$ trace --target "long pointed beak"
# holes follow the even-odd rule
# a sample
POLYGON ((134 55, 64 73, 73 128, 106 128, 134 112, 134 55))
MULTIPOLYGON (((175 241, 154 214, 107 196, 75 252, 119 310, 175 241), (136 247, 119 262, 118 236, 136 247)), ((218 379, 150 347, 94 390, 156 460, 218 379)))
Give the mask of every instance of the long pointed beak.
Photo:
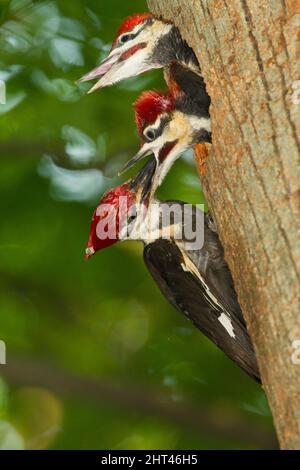
MULTIPOLYGON (((78 83, 80 83, 92 80, 97 78, 101 78, 101 77, 109 72, 113 65, 117 62, 119 58, 119 54, 114 53, 114 54, 110 53, 107 58, 103 60, 101 64, 85 75, 78 80, 78 83)), ((100 87, 98 85, 100 81, 99 81, 89 90, 88 94, 100 87)))
POLYGON ((153 150, 150 148, 145 148, 145 145, 143 145, 139 152, 131 159, 127 162, 126 163, 118 174, 119 176, 135 165, 135 164, 153 153, 153 150))
POLYGON ((85 251, 84 259, 87 261, 95 254, 95 251, 93 247, 87 247, 85 251))
POLYGON ((155 159, 150 159, 133 178, 129 182, 131 188, 137 193, 140 191, 140 198, 139 203, 145 203, 149 199, 152 194, 152 187, 155 176, 156 168, 157 164, 155 159))
POLYGON ((98 82, 87 92, 90 93, 96 90, 116 83, 123 79, 138 75, 148 70, 150 65, 144 60, 147 56, 147 43, 143 43, 137 44, 125 50, 118 49, 111 52, 107 58, 99 66, 80 79, 81 82, 97 78, 99 78, 98 82))

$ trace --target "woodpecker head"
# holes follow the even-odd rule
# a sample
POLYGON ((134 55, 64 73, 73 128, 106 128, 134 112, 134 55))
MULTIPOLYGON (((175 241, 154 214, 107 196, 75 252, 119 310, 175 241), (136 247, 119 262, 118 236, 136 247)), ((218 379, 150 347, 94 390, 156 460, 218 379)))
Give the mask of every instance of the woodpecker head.
POLYGON ((140 231, 148 208, 151 185, 156 165, 155 160, 151 160, 138 172, 136 176, 123 184, 111 190, 104 194, 93 214, 89 238, 85 254, 85 259, 89 259, 94 253, 101 249, 106 248, 124 239, 139 239, 137 235, 140 231))
POLYGON ((154 154, 157 162, 155 178, 156 182, 153 182, 153 187, 157 187, 160 183, 174 162, 184 151, 201 142, 211 142, 211 134, 210 119, 207 110, 201 109, 185 95, 181 93, 173 94, 165 94, 152 91, 147 91, 140 96, 134 105, 135 109, 136 123, 142 142, 141 148, 137 155, 127 162, 122 171, 125 171, 137 162, 150 154, 154 154))
POLYGON ((136 76, 148 70, 166 65, 161 62, 161 57, 155 53, 159 42, 164 37, 172 30, 173 25, 166 23, 155 18, 149 13, 142 14, 136 14, 125 19, 118 30, 117 35, 112 45, 111 51, 106 59, 98 66, 79 80, 81 82, 88 81, 94 79, 99 79, 97 83, 90 89, 89 93, 95 91, 96 89, 111 85, 126 78, 136 76))

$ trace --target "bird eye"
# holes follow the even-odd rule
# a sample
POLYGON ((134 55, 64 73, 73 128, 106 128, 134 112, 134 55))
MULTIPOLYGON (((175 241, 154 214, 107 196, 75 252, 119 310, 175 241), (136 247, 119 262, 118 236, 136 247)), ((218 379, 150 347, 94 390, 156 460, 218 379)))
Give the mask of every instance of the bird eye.
POLYGON ((146 137, 148 141, 153 141, 156 137, 155 130, 153 129, 148 129, 145 134, 145 138, 146 137))
POLYGON ((136 214, 131 214, 128 218, 128 224, 129 224, 135 220, 136 218, 136 214))
POLYGON ((130 34, 123 34, 120 38, 120 40, 119 38, 120 43, 124 44, 125 43, 129 40, 131 39, 132 35, 130 34))

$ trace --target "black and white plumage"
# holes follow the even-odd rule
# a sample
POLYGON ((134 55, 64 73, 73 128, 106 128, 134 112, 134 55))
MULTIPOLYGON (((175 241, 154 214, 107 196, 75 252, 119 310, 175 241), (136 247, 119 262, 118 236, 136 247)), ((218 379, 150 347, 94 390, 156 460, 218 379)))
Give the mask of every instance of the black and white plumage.
POLYGON ((97 251, 122 240, 123 227, 126 227, 127 238, 144 242, 144 257, 145 263, 158 287, 166 298, 229 357, 255 380, 260 381, 259 372, 254 351, 238 301, 229 269, 224 257, 223 249, 211 217, 194 206, 188 205, 188 210, 182 201, 170 201, 164 202, 150 200, 145 212, 134 209, 151 193, 151 185, 155 168, 155 161, 151 160, 129 181, 105 194, 94 213, 86 257, 90 257, 97 251), (101 219, 101 205, 105 206, 105 217, 111 218, 107 211, 107 204, 110 203, 116 216, 119 217, 119 195, 127 196, 129 203, 126 213, 121 218, 117 237, 109 241, 97 238, 97 226, 101 219), (193 232, 197 237, 199 228, 203 227, 203 244, 195 245, 195 239, 184 236, 183 223, 187 226, 193 226, 193 232), (184 219, 165 217, 175 205, 184 215, 184 219))
MULTIPOLYGON (((198 219, 197 227, 201 218, 204 232, 203 247, 196 249, 192 247, 191 240, 179 239, 175 237, 176 229, 169 231, 174 234, 175 238, 171 239, 159 238, 151 242, 144 240, 144 260, 157 285, 170 302, 180 311, 186 315, 195 325, 200 330, 252 377, 259 380, 259 372, 253 348, 237 298, 229 268, 224 258, 224 252, 210 214, 204 214, 194 206, 187 205, 180 201, 168 201, 161 203, 156 202, 160 205, 161 220, 165 209, 169 213, 169 207, 177 205, 190 208, 185 214, 184 224, 192 224, 197 213, 198 219)), ((165 235, 164 227, 160 227, 161 233, 165 235)))
POLYGON ((181 92, 187 96, 203 110, 205 110, 208 115, 209 113, 209 107, 211 103, 211 100, 206 90, 206 86, 202 75, 191 70, 185 66, 175 62, 164 68, 164 77, 168 86, 169 91, 174 94, 181 92))
MULTIPOLYGON (((149 14, 131 16, 125 20, 118 32, 109 56, 95 69, 80 80, 100 79, 90 91, 114 84, 126 78, 138 75, 148 70, 164 67, 165 77, 174 105, 172 109, 156 115, 155 121, 141 119, 140 132, 144 142, 144 147, 132 163, 152 152, 156 155, 156 163, 151 161, 131 180, 106 194, 98 206, 109 203, 118 210, 118 197, 127 195, 130 202, 126 221, 131 228, 132 237, 136 240, 137 226, 140 232, 139 238, 144 244, 144 257, 145 263, 161 291, 172 304, 189 319, 210 339, 253 378, 259 381, 259 372, 252 344, 237 299, 229 269, 224 259, 223 249, 210 216, 202 214, 204 233, 204 244, 197 249, 192 249, 190 240, 176 237, 175 232, 180 228, 180 224, 174 223, 169 237, 165 237, 165 229, 170 227, 161 226, 161 212, 171 204, 184 205, 179 201, 172 201, 163 204, 156 200, 156 212, 158 216, 154 221, 154 226, 149 223, 145 214, 133 216, 131 206, 147 199, 149 203, 157 187, 164 178, 170 167, 183 151, 198 143, 211 141, 209 110, 210 101, 196 56, 174 25, 160 20, 149 14), (160 172, 155 172, 155 165, 160 166, 160 172)), ((97 251, 121 240, 122 224, 116 237, 112 240, 98 240, 96 234, 96 228, 100 218, 99 214, 95 210, 86 255, 87 259, 97 251)), ((190 212, 190 224, 198 208, 192 208, 190 212)), ((152 115, 153 108, 148 109, 152 115)))
POLYGON ((179 64, 184 67, 192 71, 201 77, 201 72, 198 60, 193 50, 182 37, 177 27, 173 24, 165 22, 156 18, 152 17, 152 27, 160 23, 164 29, 164 34, 162 34, 156 39, 154 36, 154 45, 150 48, 152 49, 148 59, 150 64, 156 64, 163 68, 175 63, 179 64), (169 25, 168 29, 165 25, 169 25))
POLYGON ((97 83, 93 86, 89 92, 114 84, 124 79, 141 74, 149 70, 163 68, 165 72, 165 77, 169 88, 172 93, 176 87, 199 103, 208 110, 210 102, 197 58, 193 51, 182 37, 178 29, 174 24, 163 21, 149 13, 132 15, 124 20, 118 31, 109 54, 101 64, 80 79, 81 82, 98 79, 97 83))
POLYGON ((207 152, 206 143, 211 143, 211 131, 209 115, 210 98, 207 93, 206 88, 198 60, 194 52, 183 38, 175 25, 155 17, 149 13, 132 15, 124 20, 119 29, 108 56, 100 65, 80 79, 80 81, 98 80, 89 92, 114 84, 126 78, 136 76, 149 70, 163 68, 165 77, 168 87, 168 93, 174 97, 177 102, 181 101, 177 115, 173 115, 169 120, 173 125, 166 128, 171 130, 161 141, 161 146, 155 144, 153 148, 148 145, 129 161, 122 171, 126 170, 153 150, 158 162, 156 179, 161 182, 173 163, 184 150, 197 145, 196 149, 204 162, 207 152), (189 125, 184 122, 183 115, 189 118, 189 125), (177 131, 181 129, 185 129, 184 134, 177 131), (162 152, 160 156, 163 162, 159 160, 158 152, 162 152))
POLYGON ((200 106, 208 112, 211 100, 206 90, 205 82, 203 78, 198 60, 194 52, 182 37, 177 27, 173 24, 171 30, 159 39, 155 47, 149 60, 149 63, 155 63, 160 65, 164 70, 164 76, 169 89, 172 93, 176 92, 176 88, 188 96, 200 106))
POLYGON ((204 245, 200 250, 188 251, 184 250, 184 244, 180 246, 175 240, 159 239, 144 246, 144 260, 147 267, 157 285, 166 298, 171 302, 173 306, 191 320, 197 328, 211 340, 231 359, 254 379, 260 382, 260 376, 255 354, 237 298, 232 279, 228 266, 224 259, 223 249, 216 232, 210 228, 210 216, 205 214, 204 245))
POLYGON ((187 94, 181 92, 169 93, 162 93, 154 91, 145 91, 134 103, 137 127, 142 140, 142 145, 138 153, 124 165, 122 172, 126 171, 138 162, 153 153, 157 163, 153 185, 156 189, 161 183, 176 160, 187 150, 193 148, 196 144, 211 143, 211 122, 207 106, 202 106, 200 96, 199 101, 191 99, 187 94))

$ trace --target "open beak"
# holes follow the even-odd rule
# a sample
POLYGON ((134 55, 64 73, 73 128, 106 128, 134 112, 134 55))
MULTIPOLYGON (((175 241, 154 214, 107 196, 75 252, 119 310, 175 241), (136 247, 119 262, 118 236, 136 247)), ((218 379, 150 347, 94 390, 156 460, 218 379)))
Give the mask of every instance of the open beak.
POLYGON ((131 159, 125 164, 119 173, 119 176, 135 165, 135 164, 153 153, 153 149, 148 147, 148 144, 144 144, 141 148, 139 152, 131 159))
POLYGON ((152 193, 152 187, 156 170, 157 163, 155 159, 150 159, 144 166, 129 182, 131 189, 137 193, 140 193, 141 197, 139 203, 145 203, 149 198, 152 193))
POLYGON ((108 57, 97 67, 79 80, 79 82, 83 82, 98 78, 99 78, 98 82, 87 92, 91 93, 96 90, 116 83, 122 80, 142 73, 148 70, 149 66, 145 60, 147 53, 146 43, 140 43, 129 48, 124 51, 119 48, 116 50, 112 50, 108 57))
MULTIPOLYGON (((114 64, 118 61, 120 54, 115 52, 116 51, 112 51, 108 56, 107 58, 103 60, 101 64, 85 75, 78 80, 78 84, 84 82, 103 77, 104 76, 110 71, 114 64)), ((99 81, 90 89, 88 93, 90 93, 101 87, 101 80, 97 80, 99 81)))

